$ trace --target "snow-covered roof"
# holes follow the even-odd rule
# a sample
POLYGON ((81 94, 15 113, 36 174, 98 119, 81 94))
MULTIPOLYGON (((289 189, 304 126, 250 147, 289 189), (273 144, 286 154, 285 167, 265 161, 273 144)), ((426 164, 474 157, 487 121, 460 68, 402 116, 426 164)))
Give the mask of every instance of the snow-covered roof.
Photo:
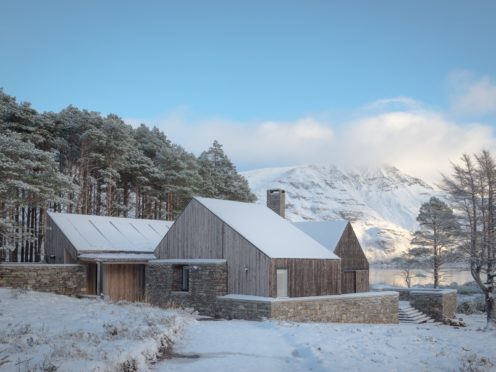
POLYGON ((149 253, 153 253, 156 247, 167 232, 173 222, 169 221, 138 219, 61 213, 48 213, 51 218, 77 250, 78 254, 85 253, 108 252, 149 253))
POLYGON ((333 221, 303 222, 295 222, 294 225, 301 230, 317 241, 322 245, 332 251, 336 249, 338 243, 349 221, 343 220, 335 220, 333 221))
POLYGON ((85 253, 78 256, 80 260, 108 262, 137 262, 135 261, 145 262, 156 259, 156 256, 154 254, 146 253, 134 253, 120 252, 118 253, 85 253))
POLYGON ((257 204, 213 199, 197 197, 195 199, 241 235, 266 255, 272 258, 326 259, 338 259, 340 258, 294 226, 292 223, 286 220, 265 206, 257 204))
POLYGON ((226 263, 226 259, 157 259, 150 263, 155 264, 160 264, 164 263, 169 264, 191 264, 189 265, 198 264, 222 264, 226 263))

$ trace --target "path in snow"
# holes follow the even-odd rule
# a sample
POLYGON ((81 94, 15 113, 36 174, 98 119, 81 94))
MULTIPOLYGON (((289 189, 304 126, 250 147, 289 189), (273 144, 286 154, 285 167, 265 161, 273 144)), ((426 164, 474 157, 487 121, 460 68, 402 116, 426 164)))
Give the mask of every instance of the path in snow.
POLYGON ((459 329, 437 324, 421 325, 402 324, 398 325, 327 324, 304 324, 269 321, 262 322, 234 321, 198 322, 187 329, 182 339, 175 347, 175 352, 193 358, 177 358, 161 362, 155 368, 160 371, 305 371, 337 371, 342 370, 365 371, 396 371, 465 370, 496 371, 496 331, 483 332, 484 319, 483 315, 465 317, 470 327, 459 329))

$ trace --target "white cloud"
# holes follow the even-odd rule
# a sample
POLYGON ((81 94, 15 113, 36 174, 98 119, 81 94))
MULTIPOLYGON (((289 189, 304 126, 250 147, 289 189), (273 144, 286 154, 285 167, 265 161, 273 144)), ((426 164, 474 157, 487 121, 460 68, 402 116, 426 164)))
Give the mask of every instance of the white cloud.
POLYGON ((362 110, 367 111, 411 111, 423 109, 424 104, 408 97, 400 96, 396 97, 381 99, 371 103, 363 106, 362 110))
POLYGON ((407 103, 408 107, 403 106, 403 111, 384 111, 383 108, 398 100, 385 100, 369 105, 373 112, 379 105, 382 111, 378 113, 359 110, 361 117, 345 123, 336 124, 328 121, 307 117, 291 122, 266 121, 247 123, 239 123, 218 119, 200 121, 189 118, 186 110, 181 110, 155 122, 173 141, 198 154, 209 147, 214 139, 218 140, 236 165, 243 170, 268 166, 282 166, 309 163, 332 163, 345 166, 391 164, 410 174, 437 181, 441 172, 450 173, 450 161, 457 161, 462 153, 478 152, 484 148, 496 150, 496 138, 490 126, 481 124, 462 124, 449 119, 437 112, 427 109, 420 103, 403 97, 400 103, 407 103))
POLYGON ((350 163, 361 164, 392 164, 406 172, 433 180, 439 179, 440 172, 450 173, 450 161, 457 161, 463 153, 478 152, 485 148, 494 149, 496 142, 491 128, 480 124, 462 125, 446 119, 438 113, 426 111, 413 113, 407 112, 393 112, 375 116, 363 118, 346 126, 340 137, 342 145, 341 151, 346 152, 350 159, 350 163))
POLYGON ((449 81, 452 91, 452 103, 453 109, 456 113, 468 115, 483 115, 496 113, 496 85, 488 75, 478 79, 469 71, 456 71, 449 76, 449 81))

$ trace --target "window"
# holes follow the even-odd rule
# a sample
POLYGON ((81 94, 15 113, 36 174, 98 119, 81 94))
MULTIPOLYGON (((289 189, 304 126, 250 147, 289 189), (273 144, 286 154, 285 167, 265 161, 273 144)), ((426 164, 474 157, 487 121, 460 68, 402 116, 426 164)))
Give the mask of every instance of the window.
POLYGON ((182 270, 181 290, 182 291, 189 291, 189 270, 185 265, 184 267, 183 265, 182 270))
POLYGON ((285 268, 278 269, 276 271, 277 275, 276 279, 277 287, 277 291, 276 296, 279 297, 288 297, 288 270, 285 268))
POLYGON ((189 290, 189 267, 184 265, 174 265, 173 267, 172 290, 173 291, 179 291, 188 292, 189 290))

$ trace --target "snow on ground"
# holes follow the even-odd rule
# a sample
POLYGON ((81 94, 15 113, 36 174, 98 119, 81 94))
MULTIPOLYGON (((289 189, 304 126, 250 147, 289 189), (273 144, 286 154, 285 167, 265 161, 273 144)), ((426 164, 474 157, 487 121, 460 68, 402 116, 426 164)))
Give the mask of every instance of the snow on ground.
POLYGON ((193 316, 185 312, 159 309, 142 304, 113 304, 102 300, 90 299, 79 299, 52 294, 0 288, 0 371, 36 371, 40 370, 79 371, 148 370, 148 362, 155 360, 160 348, 169 342, 177 339, 185 325, 194 322, 193 316))
POLYGON ((414 325, 410 324, 388 325, 295 323, 271 321, 258 322, 242 321, 211 321, 199 322, 186 329, 184 336, 174 348, 174 352, 183 356, 169 360, 165 360, 154 366, 160 371, 347 371, 456 371, 460 370, 481 371, 496 371, 496 331, 484 331, 484 315, 463 316, 469 327, 457 329, 445 325, 433 324, 414 325))
POLYGON ((463 316, 469 327, 457 329, 439 324, 417 325, 406 324, 388 325, 298 323, 271 321, 256 322, 246 321, 195 321, 191 314, 177 310, 164 310, 140 304, 114 304, 99 300, 73 298, 51 294, 0 288, 0 371, 95 371, 145 371, 150 368, 159 371, 323 371, 349 370, 358 371, 452 371, 457 370, 496 371, 496 331, 484 331, 484 315, 463 316), (174 341, 174 351, 179 356, 153 364, 161 347, 174 341))

